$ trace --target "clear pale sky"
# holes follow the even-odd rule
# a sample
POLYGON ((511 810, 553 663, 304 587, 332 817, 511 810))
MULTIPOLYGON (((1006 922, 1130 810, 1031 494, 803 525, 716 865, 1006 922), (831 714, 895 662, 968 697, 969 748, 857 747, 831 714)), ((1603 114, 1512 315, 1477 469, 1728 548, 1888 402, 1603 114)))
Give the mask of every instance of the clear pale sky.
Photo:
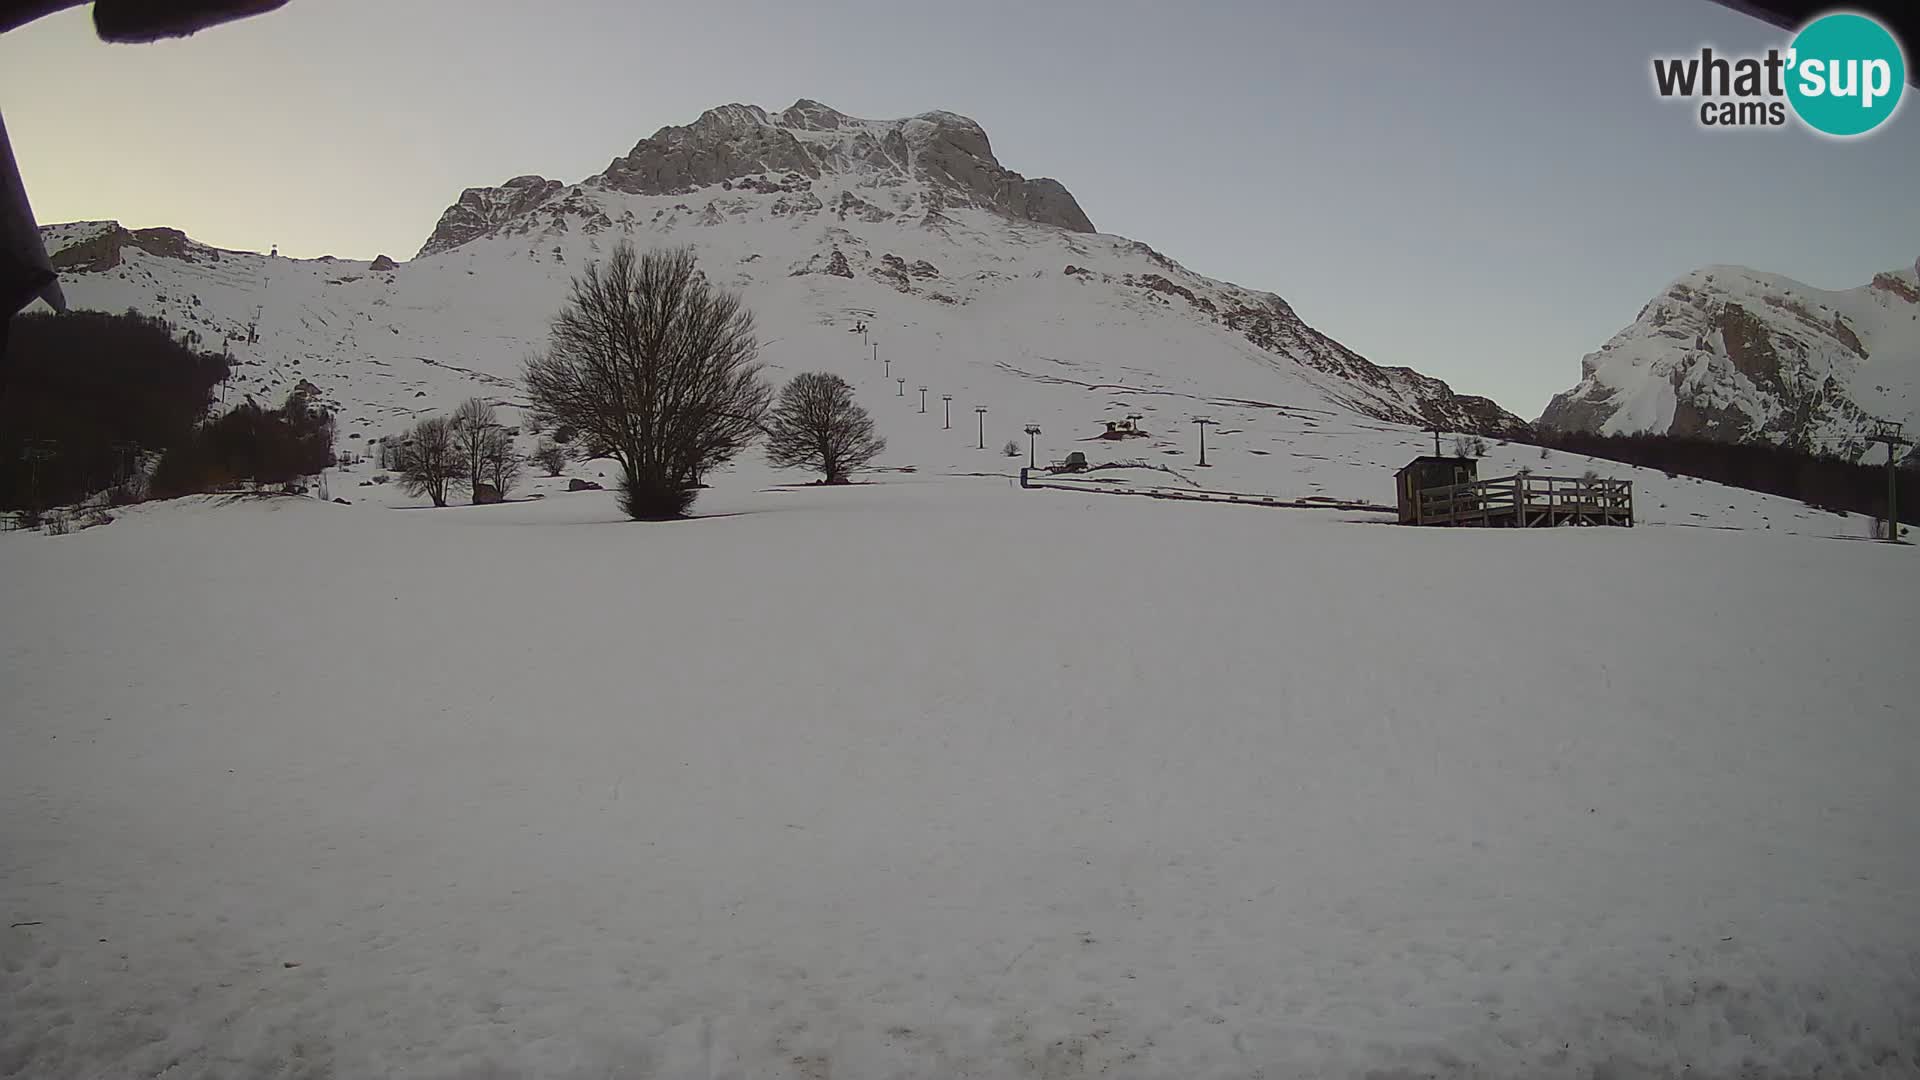
POLYGON ((0 102, 40 221, 113 218, 131 227, 174 226, 207 243, 303 256, 410 257, 460 190, 530 173, 577 182, 658 128, 734 100, 778 108, 808 96, 855 115, 888 118, 944 107, 980 121, 1003 165, 1065 182, 1100 229, 1144 241, 1196 271, 1284 295, 1309 322, 1382 364, 1408 364, 1530 417, 1578 378, 1578 364, 1670 280, 1701 264, 1735 262, 1842 289, 1920 257, 1920 109, 1910 102, 1875 136, 1842 144, 1790 129, 1708 134, 1685 104, 1657 100, 1648 77, 1652 54, 1763 49, 1788 35, 1706 1, 1327 0, 1323 2, 1063 0, 923 4, 917 0, 518 2, 510 0, 294 0, 280 11, 162 44, 112 47, 98 42, 83 8, 0 35, 0 102))

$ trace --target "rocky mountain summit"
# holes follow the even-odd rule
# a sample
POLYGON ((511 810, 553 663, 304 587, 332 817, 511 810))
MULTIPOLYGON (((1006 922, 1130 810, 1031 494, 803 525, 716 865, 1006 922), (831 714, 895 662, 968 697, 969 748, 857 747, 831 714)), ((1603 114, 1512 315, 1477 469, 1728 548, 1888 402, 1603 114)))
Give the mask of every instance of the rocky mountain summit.
MULTIPOLYGON (((955 206, 983 208, 1016 219, 1091 234, 1095 227, 1067 189, 1055 179, 1025 177, 997 162, 985 131, 973 119, 938 110, 899 120, 876 121, 851 117, 816 101, 804 99, 772 115, 756 105, 731 104, 706 111, 693 124, 663 127, 578 187, 636 195, 688 195, 711 186, 731 191, 737 182, 763 186, 762 175, 783 178, 772 183, 791 193, 807 189, 807 181, 842 175, 873 189, 893 188, 907 181, 925 181, 933 190, 920 207, 924 214, 955 206)), ((419 253, 424 256, 450 250, 509 223, 561 196, 567 184, 537 176, 520 176, 494 188, 469 188, 445 213, 419 253)))
POLYGON ((1678 279, 1642 309, 1635 321, 1582 361, 1581 383, 1553 399, 1538 422, 1544 428, 1612 434, 1653 433, 1731 441, 1761 441, 1857 457, 1876 419, 1914 424, 1920 411, 1920 264, 1912 268, 1878 274, 1866 285, 1839 291, 1820 290, 1786 277, 1734 266, 1705 267, 1678 279))
POLYGON ((893 181, 920 179, 934 183, 951 205, 979 206, 1013 218, 1090 233, 1096 229, 1064 186, 1049 178, 1029 179, 999 164, 984 130, 973 119, 937 110, 901 120, 875 121, 853 118, 815 101, 802 99, 786 110, 770 115, 757 106, 734 104, 707 111, 691 125, 662 128, 587 183, 632 194, 673 195, 762 173, 795 173, 813 180, 832 173, 870 176, 878 187, 893 181))

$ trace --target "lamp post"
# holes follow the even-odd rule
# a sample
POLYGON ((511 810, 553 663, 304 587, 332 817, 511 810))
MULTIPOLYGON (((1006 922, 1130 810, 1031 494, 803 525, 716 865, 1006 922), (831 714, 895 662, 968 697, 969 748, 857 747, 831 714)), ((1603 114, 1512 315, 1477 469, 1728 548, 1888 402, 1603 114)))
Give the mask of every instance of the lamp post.
POLYGON ((890 357, 883 359, 883 377, 890 377, 890 357))
POLYGON ((904 396, 904 385, 905 381, 904 377, 895 377, 899 388, 896 396, 904 396))
POLYGON ((1023 430, 1030 436, 1029 461, 1029 470, 1036 468, 1036 436, 1042 432, 1040 426, 1033 424, 1028 424, 1023 430))
POLYGON ((926 402, 925 398, 928 388, 924 386, 919 386, 918 390, 920 398, 919 407, 919 413, 924 414, 926 411, 926 402))
POLYGON ((979 436, 978 449, 984 449, 984 417, 988 410, 986 406, 977 406, 975 410, 979 420, 979 436))
POLYGON ((1193 422, 1199 427, 1199 466, 1204 467, 1208 466, 1206 455, 1205 438, 1204 434, 1206 426, 1217 423, 1209 418, 1201 417, 1194 417, 1193 422))
POLYGON ((945 414, 944 429, 950 429, 951 425, 951 402, 953 395, 949 394, 943 394, 942 399, 944 404, 945 414))

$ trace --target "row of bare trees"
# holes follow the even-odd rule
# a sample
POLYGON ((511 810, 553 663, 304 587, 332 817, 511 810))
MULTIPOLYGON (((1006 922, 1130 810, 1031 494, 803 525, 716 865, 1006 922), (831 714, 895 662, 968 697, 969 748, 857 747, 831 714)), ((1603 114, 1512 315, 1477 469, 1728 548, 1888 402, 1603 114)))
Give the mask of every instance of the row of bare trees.
POLYGON ((636 519, 665 519, 685 515, 705 474, 733 459, 764 435, 775 466, 811 468, 831 483, 846 482, 851 471, 867 464, 886 447, 844 380, 824 372, 798 375, 779 395, 778 405, 762 374, 753 317, 735 293, 713 287, 698 269, 690 249, 662 249, 640 254, 622 242, 604 264, 594 264, 573 281, 570 296, 553 321, 549 349, 525 362, 523 379, 536 421, 575 432, 586 457, 611 457, 621 468, 618 495, 623 512, 636 519))
POLYGON ((493 405, 477 397, 464 402, 449 416, 423 418, 400 440, 390 440, 389 459, 404 489, 415 495, 429 497, 436 506, 447 506, 451 492, 464 485, 473 504, 501 502, 520 480, 523 464, 515 451, 513 436, 498 420, 493 405))

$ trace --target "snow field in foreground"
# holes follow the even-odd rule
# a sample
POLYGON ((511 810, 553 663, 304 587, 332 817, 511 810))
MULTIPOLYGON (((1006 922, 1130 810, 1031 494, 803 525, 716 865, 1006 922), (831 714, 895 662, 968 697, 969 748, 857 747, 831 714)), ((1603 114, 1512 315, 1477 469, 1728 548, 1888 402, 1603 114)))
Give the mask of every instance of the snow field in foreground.
POLYGON ((1903 639, 1917 598, 1908 551, 1805 537, 1687 529, 1437 532, 1358 523, 1356 515, 1157 503, 946 478, 828 490, 706 492, 700 521, 622 524, 606 491, 498 507, 405 512, 294 501, 164 503, 69 537, 0 537, 0 907, 0 1002, 0 1074, 22 1076, 796 1077, 1907 1076, 1920 1067, 1920 752, 1903 639))

